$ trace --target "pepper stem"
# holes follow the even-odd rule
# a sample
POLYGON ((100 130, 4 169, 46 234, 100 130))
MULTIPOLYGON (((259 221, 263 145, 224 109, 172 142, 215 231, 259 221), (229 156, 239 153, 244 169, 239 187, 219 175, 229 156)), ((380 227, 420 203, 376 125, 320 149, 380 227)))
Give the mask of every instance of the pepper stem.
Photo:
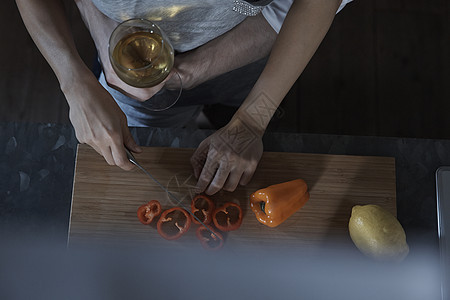
POLYGON ((265 204, 267 203, 263 202, 260 202, 260 205, 261 211, 265 213, 265 204))

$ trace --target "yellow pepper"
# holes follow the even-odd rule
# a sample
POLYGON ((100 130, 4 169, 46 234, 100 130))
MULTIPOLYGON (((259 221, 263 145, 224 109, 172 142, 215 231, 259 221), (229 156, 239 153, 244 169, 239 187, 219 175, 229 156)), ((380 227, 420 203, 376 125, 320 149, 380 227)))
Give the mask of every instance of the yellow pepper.
POLYGON ((250 206, 256 217, 259 222, 270 227, 275 227, 282 223, 302 207, 309 199, 309 194, 307 185, 303 179, 297 179, 291 181, 273 185, 257 191, 250 195, 250 206))

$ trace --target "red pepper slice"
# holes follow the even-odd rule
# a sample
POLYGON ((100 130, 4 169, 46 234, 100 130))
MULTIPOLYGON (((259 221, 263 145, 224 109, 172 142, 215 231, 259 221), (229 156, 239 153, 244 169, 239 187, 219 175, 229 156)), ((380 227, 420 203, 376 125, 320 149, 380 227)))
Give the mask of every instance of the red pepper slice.
POLYGON ((215 210, 213 217, 213 221, 217 229, 226 232, 236 230, 241 226, 243 217, 243 213, 241 208, 237 203, 227 202, 221 207, 215 210))
POLYGON ((199 226, 196 231, 196 235, 197 237, 200 241, 203 248, 209 250, 218 250, 223 247, 224 241, 223 237, 220 233, 215 230, 210 226, 207 227, 215 234, 212 234, 207 228, 203 226, 199 226))
MULTIPOLYGON (((201 195, 196 195, 193 199, 191 203, 191 210, 193 214, 194 215, 201 221, 206 225, 211 223, 212 221, 212 216, 215 209, 215 207, 214 203, 208 196, 199 194, 201 195)), ((201 224, 198 220, 193 217, 192 216, 192 221, 196 224, 201 224)))
POLYGON ((147 225, 151 223, 155 217, 157 217, 161 212, 161 206, 158 200, 152 200, 145 204, 139 207, 137 211, 137 215, 139 220, 142 224, 147 225))
POLYGON ((174 207, 164 211, 161 216, 157 223, 157 230, 160 235, 164 238, 168 240, 174 240, 179 238, 189 230, 191 223, 191 217, 187 211, 180 207, 174 207))

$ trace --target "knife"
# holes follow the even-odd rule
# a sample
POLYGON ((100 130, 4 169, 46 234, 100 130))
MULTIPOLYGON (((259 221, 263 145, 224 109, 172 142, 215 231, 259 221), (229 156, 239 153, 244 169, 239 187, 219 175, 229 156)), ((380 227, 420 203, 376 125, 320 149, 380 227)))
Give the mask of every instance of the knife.
POLYGON ((183 205, 181 201, 166 188, 154 177, 139 163, 138 162, 131 152, 126 147, 125 149, 128 160, 136 166, 155 182, 160 188, 168 194, 170 198, 176 202, 178 206, 179 206, 185 210, 196 220, 203 226, 214 236, 218 239, 220 238, 205 224, 188 209, 183 205))

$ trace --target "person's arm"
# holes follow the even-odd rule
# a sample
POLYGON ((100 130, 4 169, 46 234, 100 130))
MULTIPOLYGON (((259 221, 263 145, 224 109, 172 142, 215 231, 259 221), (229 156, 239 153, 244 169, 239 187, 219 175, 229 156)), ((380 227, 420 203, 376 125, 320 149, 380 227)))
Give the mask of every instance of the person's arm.
POLYGON ((264 17, 260 14, 252 17, 248 17, 242 22, 228 32, 189 52, 179 55, 175 59, 175 66, 181 76, 183 83, 183 88, 190 89, 218 76, 227 72, 241 67, 265 57, 269 54, 277 34, 264 17))
POLYGON ((130 169, 134 166, 127 160, 124 145, 134 151, 139 152, 139 148, 134 141, 127 126, 126 117, 106 90, 100 85, 95 77, 82 60, 77 52, 61 0, 36 0, 32 1, 16 0, 17 5, 25 25, 32 38, 42 54, 50 65, 56 75, 70 108, 70 119, 75 129, 77 137, 80 142, 89 144, 99 153, 104 156, 105 160, 112 165, 117 165, 125 169, 130 169))
MULTIPOLYGON (((255 107, 262 104, 267 97, 277 108, 300 75, 316 51, 329 29, 342 0, 295 0, 286 18, 275 43, 266 66, 242 106, 238 111, 235 117, 245 119, 246 111, 249 107, 255 107)), ((264 122, 253 124, 258 126, 258 130, 263 131, 265 130, 275 110, 270 116, 269 114, 264 122)))
POLYGON ((270 54, 268 62, 253 88, 242 105, 228 124, 202 142, 191 159, 195 174, 198 178, 197 192, 205 192, 212 195, 221 189, 232 191, 236 188, 238 184, 244 185, 248 183, 252 177, 263 152, 262 137, 270 120, 289 90, 303 71, 325 36, 333 20, 341 0, 295 0, 288 13, 270 54))

